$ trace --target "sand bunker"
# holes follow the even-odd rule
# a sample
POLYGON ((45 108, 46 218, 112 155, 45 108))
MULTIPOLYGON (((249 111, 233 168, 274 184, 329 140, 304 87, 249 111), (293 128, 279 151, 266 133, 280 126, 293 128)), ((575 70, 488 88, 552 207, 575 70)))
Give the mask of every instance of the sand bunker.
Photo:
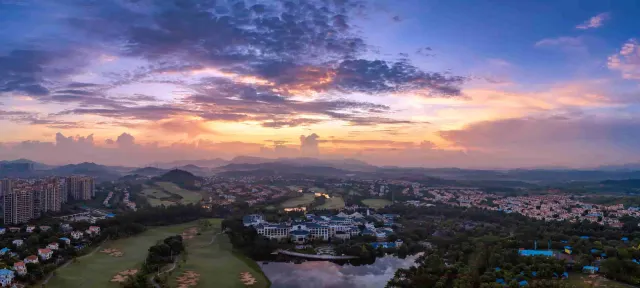
POLYGON ((197 273, 193 271, 185 271, 181 276, 177 277, 178 288, 186 288, 194 286, 194 288, 197 284, 199 280, 200 274, 197 273))
POLYGON ((181 235, 183 239, 184 240, 188 240, 196 236, 199 231, 198 232, 198 228, 194 227, 184 230, 183 233, 181 235))
POLYGON ((242 283, 246 286, 250 286, 255 284, 257 282, 255 278, 248 272, 244 272, 240 273, 240 279, 242 283))
POLYGON ((113 279, 109 280, 112 282, 117 282, 122 283, 126 281, 129 277, 134 275, 139 271, 136 269, 133 269, 129 270, 125 270, 120 272, 111 278, 113 279))
POLYGON ((105 253, 113 257, 122 257, 124 253, 117 249, 104 249, 99 252, 104 253, 105 253))

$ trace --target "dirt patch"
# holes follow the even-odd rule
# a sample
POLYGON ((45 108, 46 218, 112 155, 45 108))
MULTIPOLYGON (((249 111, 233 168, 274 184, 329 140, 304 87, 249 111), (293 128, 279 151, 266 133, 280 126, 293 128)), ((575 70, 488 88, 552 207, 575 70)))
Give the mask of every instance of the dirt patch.
POLYGON ((131 276, 135 275, 138 271, 137 269, 132 269, 130 270, 125 270, 120 272, 114 276, 112 278, 110 281, 113 282, 123 283, 124 282, 131 276))
POLYGON ((109 248, 110 249, 103 249, 99 252, 107 254, 113 257, 122 257, 124 253, 117 249, 113 249, 109 248))
POLYGON ((191 239, 196 236, 199 231, 197 227, 192 227, 183 231, 181 235, 183 239, 183 240, 187 240, 191 239))
POLYGON ((193 287, 197 286, 200 276, 201 275, 193 271, 185 271, 181 276, 177 277, 178 288, 184 288, 193 287))
POLYGON ((246 286, 251 286, 255 284, 257 282, 255 278, 248 272, 244 272, 240 273, 240 279, 242 283, 246 286))

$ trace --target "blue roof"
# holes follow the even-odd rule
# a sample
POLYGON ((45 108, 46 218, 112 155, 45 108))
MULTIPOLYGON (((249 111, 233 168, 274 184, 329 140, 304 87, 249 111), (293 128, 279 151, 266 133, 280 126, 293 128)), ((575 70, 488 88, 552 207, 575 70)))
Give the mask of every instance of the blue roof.
POLYGON ((13 276, 14 274, 15 273, 11 270, 5 269, 0 269, 0 276, 5 276, 5 277, 10 275, 13 276))
POLYGON ((501 284, 505 284, 505 280, 502 278, 498 278, 497 280, 496 278, 496 283, 501 284))
POLYGON ((607 256, 606 253, 601 253, 600 256, 602 257, 606 257, 607 256))
POLYGON ((622 237, 621 240, 624 241, 628 241, 629 240, 628 237, 622 237))
POLYGON ((68 240, 70 241, 70 239, 66 237, 62 237, 58 239, 65 241, 68 240))
POLYGON ((291 231, 291 234, 298 236, 302 236, 310 234, 309 233, 309 231, 299 230, 293 230, 295 231, 291 231))
POLYGON ((564 249, 568 249, 570 250, 573 248, 570 246, 564 246, 564 249))
POLYGON ((531 276, 535 276, 533 277, 537 276, 537 272, 535 271, 534 270, 531 274, 533 275, 531 276))
POLYGON ((594 266, 583 266, 582 270, 583 269, 584 270, 595 271, 599 271, 599 268, 594 266))
POLYGON ((523 280, 519 282, 518 285, 520 286, 524 286, 528 285, 528 282, 525 280, 523 280))
POLYGON ((631 261, 637 264, 640 264, 640 262, 636 259, 632 259, 631 261))
POLYGON ((594 248, 589 251, 592 253, 598 253, 599 251, 600 250, 594 248))
POLYGON ((545 250, 519 250, 519 255, 524 256, 549 256, 549 257, 553 256, 553 251, 545 250))
POLYGON ((568 243, 568 241, 567 240, 563 240, 560 242, 564 243, 568 243))
POLYGON ((374 242, 369 244, 375 249, 379 248, 377 247, 390 248, 394 248, 396 247, 396 243, 394 242, 374 242))
POLYGON ((115 216, 115 214, 111 213, 110 213, 105 216, 108 218, 116 217, 115 216))
POLYGON ((580 236, 581 239, 589 239, 589 236, 580 236))
POLYGON ((499 267, 495 267, 495 271, 497 272, 501 271, 501 268, 499 267))
POLYGON ((0 249, 0 253, 5 253, 11 251, 10 249, 5 247, 5 248, 0 249))
POLYGON ((563 277, 568 278, 569 276, 568 272, 564 272, 562 275, 563 277))

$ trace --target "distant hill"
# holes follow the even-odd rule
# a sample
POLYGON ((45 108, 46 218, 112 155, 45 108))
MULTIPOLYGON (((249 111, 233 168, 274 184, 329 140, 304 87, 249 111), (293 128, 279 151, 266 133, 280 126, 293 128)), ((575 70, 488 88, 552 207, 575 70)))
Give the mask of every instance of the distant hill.
POLYGON ((29 163, 33 165, 34 170, 43 170, 50 169, 52 166, 47 165, 42 163, 36 162, 28 159, 20 158, 22 159, 10 160, 0 160, 0 164, 11 163, 29 163))
POLYGON ((222 166, 230 163, 229 161, 219 158, 213 158, 215 159, 195 160, 182 160, 170 162, 164 162, 154 163, 150 166, 162 168, 167 169, 173 169, 177 167, 181 167, 185 166, 192 165, 200 167, 212 168, 222 166))
POLYGON ((175 184, 181 187, 186 189, 195 190, 199 189, 201 180, 202 179, 187 171, 176 169, 174 169, 160 176, 154 178, 151 180, 157 181, 170 182, 175 184))
POLYGON ((168 171, 169 170, 152 167, 143 167, 145 168, 141 168, 130 171, 128 174, 136 174, 144 176, 158 176, 168 172, 168 171))
POLYGON ((97 164, 95 163, 85 162, 78 164, 72 164, 56 167, 50 170, 50 174, 57 176, 83 175, 88 176, 95 177, 99 181, 108 181, 117 180, 121 175, 121 174, 107 166, 97 164))
POLYGON ((203 177, 204 176, 208 176, 211 174, 210 169, 206 168, 198 167, 200 166, 193 165, 189 164, 191 165, 180 166, 182 167, 177 167, 176 169, 187 171, 197 176, 203 177))
POLYGON ((330 177, 349 177, 355 172, 324 166, 304 166, 285 163, 271 162, 272 163, 249 164, 231 164, 215 169, 216 175, 226 177, 253 176, 258 177, 281 176, 293 177, 296 176, 307 176, 330 177))

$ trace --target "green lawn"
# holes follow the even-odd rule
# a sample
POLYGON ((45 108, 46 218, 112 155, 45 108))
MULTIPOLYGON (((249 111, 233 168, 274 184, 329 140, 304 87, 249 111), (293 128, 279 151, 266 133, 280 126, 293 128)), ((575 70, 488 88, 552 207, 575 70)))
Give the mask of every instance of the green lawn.
POLYGON ((145 185, 145 186, 141 193, 146 197, 150 205, 155 206, 165 205, 166 206, 173 205, 177 202, 184 204, 198 203, 202 199, 202 195, 198 192, 186 190, 179 187, 173 183, 167 182, 158 182, 153 185, 145 185), (183 198, 181 199, 177 196, 178 195, 183 198))
POLYGON ((188 204, 195 203, 199 202, 202 198, 201 194, 197 192, 184 189, 181 188, 175 184, 170 182, 158 182, 155 184, 164 189, 170 193, 177 194, 183 197, 182 202, 184 204, 188 204))
POLYGON ((313 202, 315 198, 314 194, 303 194, 302 196, 286 200, 285 202, 281 204, 281 207, 286 208, 292 208, 300 206, 307 205, 313 202))
MULTIPOLYGON (((148 248, 153 245, 158 241, 170 236, 182 233, 186 228, 195 226, 196 222, 153 228, 133 237, 107 242, 99 249, 118 249, 125 254, 121 257, 113 257, 99 251, 78 258, 76 262, 71 264, 66 267, 56 270, 56 275, 48 283, 45 287, 50 288, 83 287, 101 288, 122 287, 118 284, 110 281, 114 275, 121 271, 129 269, 139 269, 147 254, 148 248)), ((222 220, 216 218, 215 224, 218 228, 222 220)))
POLYGON ((316 209, 340 209, 345 207, 345 202, 343 198, 338 196, 339 197, 334 197, 326 199, 325 198, 325 203, 322 205, 317 207, 316 209))
POLYGON ((382 208, 386 206, 391 204, 391 201, 384 199, 365 199, 361 202, 365 205, 372 208, 382 208))
POLYGON ((171 272, 169 279, 169 287, 177 287, 176 278, 182 275, 184 271, 194 271, 200 275, 197 287, 247 287, 239 280, 240 273, 245 272, 249 272, 257 280, 256 284, 249 286, 257 288, 269 287, 269 282, 255 262, 242 255, 232 252, 232 246, 227 236, 223 234, 217 236, 213 244, 209 244, 213 234, 219 230, 208 230, 197 236, 190 241, 187 246, 188 254, 186 263, 181 263, 177 269, 171 272))

